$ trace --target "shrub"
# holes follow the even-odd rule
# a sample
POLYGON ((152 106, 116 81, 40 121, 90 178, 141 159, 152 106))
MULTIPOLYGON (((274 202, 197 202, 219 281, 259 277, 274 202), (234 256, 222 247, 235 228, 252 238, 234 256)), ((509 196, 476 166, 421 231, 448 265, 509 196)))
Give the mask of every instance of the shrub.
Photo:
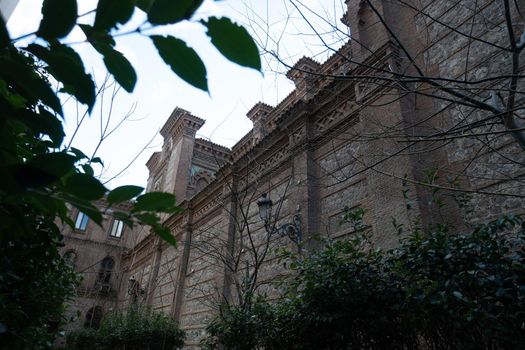
POLYGON ((445 226, 439 226, 427 232, 416 230, 400 241, 399 247, 385 251, 371 249, 371 244, 365 235, 359 234, 346 241, 325 241, 324 248, 314 252, 304 259, 296 257, 292 267, 294 276, 286 292, 278 302, 272 304, 256 301, 255 306, 234 317, 241 311, 230 308, 227 317, 218 317, 208 328, 209 338, 229 349, 387 349, 519 349, 525 341, 525 227, 521 219, 516 217, 505 217, 477 227, 467 234, 450 234, 445 226), (248 345, 243 337, 247 335, 253 338, 248 345))
POLYGON ((61 236, 52 219, 40 216, 38 212, 27 206, 21 206, 19 212, 26 221, 22 223, 16 222, 16 218, 6 217, 5 212, 0 213, 0 232, 0 349, 41 349, 50 348, 61 323, 64 306, 64 301, 73 297, 75 290, 75 286, 79 281, 79 276, 67 265, 59 254, 57 246, 61 245, 61 236))
POLYGON ((220 316, 211 321, 207 327, 207 332, 208 336, 203 339, 200 344, 202 349, 216 349, 221 346, 227 349, 244 350, 259 348, 262 344, 261 340, 269 337, 266 331, 273 328, 270 324, 272 321, 273 311, 271 305, 260 298, 247 304, 245 308, 223 305, 220 311, 220 316))
POLYGON ((183 332, 175 321, 168 316, 160 313, 155 313, 148 310, 137 308, 132 308, 124 313, 116 313, 108 315, 102 322, 100 328, 96 331, 86 331, 84 330, 73 332, 67 336, 68 345, 71 349, 80 350, 97 348, 103 350, 158 350, 179 348, 183 345, 185 336, 183 332))
POLYGON ((93 349, 96 342, 96 331, 92 329, 85 329, 69 333, 66 338, 66 341, 70 349, 81 350, 88 350, 93 349))

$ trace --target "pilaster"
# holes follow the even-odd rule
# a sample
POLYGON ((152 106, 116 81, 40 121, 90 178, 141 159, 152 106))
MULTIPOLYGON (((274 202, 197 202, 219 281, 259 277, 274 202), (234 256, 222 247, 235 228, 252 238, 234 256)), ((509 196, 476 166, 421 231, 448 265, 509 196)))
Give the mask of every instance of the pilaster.
POLYGON ((190 207, 185 217, 186 222, 183 227, 184 231, 180 238, 179 242, 184 244, 178 268, 175 290, 172 303, 172 315, 175 320, 180 321, 182 306, 184 298, 184 293, 190 253, 193 232, 192 227, 192 211, 190 207))

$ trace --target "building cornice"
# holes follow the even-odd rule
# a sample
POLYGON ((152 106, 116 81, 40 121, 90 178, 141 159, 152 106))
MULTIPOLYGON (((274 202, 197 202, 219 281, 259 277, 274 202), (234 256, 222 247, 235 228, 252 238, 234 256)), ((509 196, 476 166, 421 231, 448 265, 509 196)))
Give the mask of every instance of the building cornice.
POLYGON ((205 122, 206 121, 193 115, 189 112, 181 108, 176 107, 160 131, 160 134, 166 139, 170 136, 175 137, 179 135, 184 129, 188 129, 195 132, 200 129, 205 122))

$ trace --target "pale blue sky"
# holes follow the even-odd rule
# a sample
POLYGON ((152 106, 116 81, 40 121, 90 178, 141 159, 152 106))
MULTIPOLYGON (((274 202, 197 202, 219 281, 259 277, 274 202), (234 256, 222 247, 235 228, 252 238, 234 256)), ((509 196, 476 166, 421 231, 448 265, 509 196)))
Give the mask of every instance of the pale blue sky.
MULTIPOLYGON (((104 142, 97 152, 106 165, 102 180, 115 175, 123 169, 151 139, 155 137, 151 144, 122 175, 109 183, 109 188, 125 184, 145 185, 147 178, 147 170, 144 164, 153 152, 160 149, 163 138, 156 134, 176 106, 186 109, 195 115, 206 120, 206 124, 198 131, 199 136, 228 147, 233 145, 253 126, 245 114, 259 100, 274 106, 293 90, 294 85, 284 75, 287 69, 270 54, 263 54, 263 73, 235 65, 221 56, 209 42, 203 26, 194 20, 164 28, 159 33, 174 35, 184 40, 197 51, 205 63, 208 73, 209 94, 192 87, 173 74, 159 57, 149 38, 136 34, 117 37, 117 47, 131 62, 137 71, 138 81, 134 92, 130 95, 122 89, 114 100, 112 119, 114 125, 136 102, 136 109, 130 120, 124 123, 104 142)), ((330 53, 315 34, 314 29, 303 19, 305 15, 318 33, 326 33, 323 39, 337 49, 348 37, 348 29, 339 21, 344 11, 344 0, 305 0, 301 1, 279 0, 258 0, 246 1, 238 0, 216 1, 206 0, 196 17, 221 16, 225 15, 242 24, 250 31, 260 46, 261 52, 268 51, 274 52, 290 66, 305 54, 323 62, 330 53), (339 32, 332 34, 332 25, 337 25, 339 32), (295 7, 300 7, 302 14, 295 7)), ((8 24, 11 37, 17 37, 34 31, 38 28, 42 0, 21 0, 8 24)), ((64 42, 73 43, 73 48, 82 55, 87 71, 95 75, 97 81, 102 81, 106 72, 99 55, 88 44, 80 43, 84 39, 78 27, 64 42)), ((97 103, 92 116, 86 119, 72 143, 90 156, 97 143, 100 126, 101 103, 97 103)), ((65 105, 66 117, 66 133, 70 139, 76 125, 77 109, 81 115, 84 109, 70 99, 65 105)), ((79 13, 87 12, 96 6, 96 1, 81 0, 79 13)), ((145 15, 137 10, 131 24, 141 23, 145 15)), ((102 106, 104 117, 108 114, 110 90, 102 106)))

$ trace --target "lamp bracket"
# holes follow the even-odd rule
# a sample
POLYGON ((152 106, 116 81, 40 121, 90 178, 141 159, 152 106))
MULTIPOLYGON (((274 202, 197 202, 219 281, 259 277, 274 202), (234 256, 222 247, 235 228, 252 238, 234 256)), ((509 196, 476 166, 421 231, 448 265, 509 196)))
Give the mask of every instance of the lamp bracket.
POLYGON ((277 233, 282 237, 286 236, 290 238, 294 243, 299 244, 301 243, 302 239, 301 221, 301 217, 299 213, 296 213, 293 217, 291 223, 287 223, 283 224, 277 228, 276 228, 270 233, 277 233))

